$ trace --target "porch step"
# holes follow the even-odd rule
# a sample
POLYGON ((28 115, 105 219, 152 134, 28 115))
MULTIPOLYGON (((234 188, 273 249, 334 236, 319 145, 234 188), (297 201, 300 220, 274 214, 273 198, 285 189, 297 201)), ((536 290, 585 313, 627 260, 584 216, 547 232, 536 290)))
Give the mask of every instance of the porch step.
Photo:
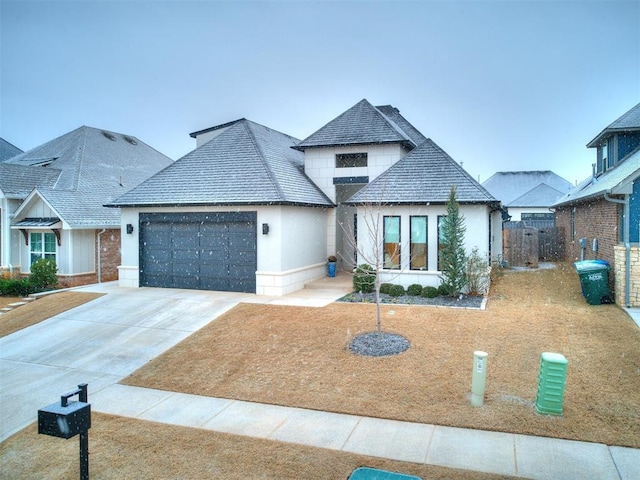
POLYGON ((305 289, 322 289, 345 290, 350 291, 353 285, 352 281, 352 277, 350 274, 343 272, 338 272, 335 277, 324 277, 305 284, 305 289))

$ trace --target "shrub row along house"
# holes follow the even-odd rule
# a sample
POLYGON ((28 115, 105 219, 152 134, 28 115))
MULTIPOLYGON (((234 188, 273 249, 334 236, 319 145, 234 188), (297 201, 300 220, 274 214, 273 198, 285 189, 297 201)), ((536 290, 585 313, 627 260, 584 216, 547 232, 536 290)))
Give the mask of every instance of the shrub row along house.
POLYGON ((0 163, 0 271, 29 273, 31 264, 41 258, 52 258, 57 264, 60 283, 67 286, 117 279, 117 268, 120 263, 120 211, 102 206, 107 202, 114 199, 168 165, 173 161, 132 136, 83 126, 24 153, 15 147, 0 163))
POLYGON ((382 273, 401 284, 439 285, 439 224, 446 212, 446 203, 451 187, 455 185, 461 213, 465 216, 468 232, 465 249, 476 247, 485 256, 501 253, 501 217, 498 201, 431 140, 418 131, 392 106, 375 107, 364 99, 302 141, 243 118, 193 133, 197 148, 108 205, 122 211, 122 265, 118 268, 121 286, 150 286, 250 292, 266 295, 284 295, 304 287, 307 282, 325 275, 327 256, 336 254, 343 268, 350 269, 358 262, 357 251, 371 250, 372 227, 365 219, 367 211, 376 207, 381 219, 380 233, 385 253, 382 273))
POLYGON ((600 132, 586 147, 596 148, 596 162, 593 167, 593 176, 584 181, 555 203, 556 224, 564 229, 567 260, 592 259, 604 259, 612 265, 611 279, 615 286, 615 298, 617 304, 640 307, 640 250, 638 246, 640 231, 640 104, 638 104, 600 132))

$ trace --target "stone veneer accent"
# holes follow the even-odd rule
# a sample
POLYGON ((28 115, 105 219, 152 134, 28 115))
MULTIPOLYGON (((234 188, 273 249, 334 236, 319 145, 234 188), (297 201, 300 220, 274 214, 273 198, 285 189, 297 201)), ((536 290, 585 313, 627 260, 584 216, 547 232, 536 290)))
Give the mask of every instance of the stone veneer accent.
MULTIPOLYGON (((626 250, 623 245, 614 246, 615 266, 614 264, 615 276, 615 297, 617 305, 624 305, 625 301, 625 288, 626 250)), ((631 307, 640 307, 640 247, 636 246, 632 246, 630 250, 630 295, 629 299, 631 307)))

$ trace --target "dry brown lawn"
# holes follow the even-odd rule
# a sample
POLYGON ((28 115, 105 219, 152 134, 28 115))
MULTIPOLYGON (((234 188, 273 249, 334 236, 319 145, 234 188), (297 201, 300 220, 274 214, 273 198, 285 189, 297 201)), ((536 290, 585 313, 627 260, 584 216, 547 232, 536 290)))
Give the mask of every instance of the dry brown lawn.
POLYGON ((351 354, 346 347, 355 334, 375 329, 374 305, 334 303, 323 309, 245 304, 239 305, 124 380, 126 384, 197 394, 416 422, 556 437, 640 448, 640 330, 621 308, 614 305, 589 306, 581 295, 578 277, 569 264, 555 269, 525 272, 507 272, 492 284, 487 311, 397 305, 383 307, 383 329, 406 336, 412 344, 407 352, 393 357, 369 358, 351 354), (534 409, 541 352, 560 352, 569 359, 563 416, 538 415, 534 409), (469 400, 473 352, 480 349, 489 353, 485 406, 478 408, 471 407, 469 400))
MULTIPOLYGON (((94 413, 92 417, 92 427, 89 431, 90 478, 105 479, 268 479, 276 480, 301 479, 347 479, 351 472, 362 465, 415 475, 429 480, 490 480, 510 477, 394 461, 323 449, 182 427, 172 426, 94 413)), ((37 428, 34 424, 0 444, 0 478, 23 479, 78 479, 78 438, 66 440, 37 434, 37 428)))
MULTIPOLYGON (((23 328, 36 324, 53 316, 71 309, 104 295, 100 293, 66 291, 45 295, 28 304, 17 307, 7 313, 0 315, 0 337, 8 335, 23 328)), ((20 298, 0 296, 0 308, 11 303, 22 301, 20 298)))
MULTIPOLYGON (((578 439, 638 447, 640 439, 640 331, 618 306, 588 306, 581 296, 577 277, 568 265, 555 270, 507 273, 493 284, 486 312, 443 308, 384 306, 384 329, 403 334, 413 342, 411 348, 401 355, 383 358, 361 358, 348 353, 347 344, 356 333, 374 330, 373 305, 334 304, 322 309, 248 305, 240 305, 126 379, 126 383, 171 390, 405 420, 578 439), (561 352, 570 360, 563 417, 538 415, 534 410, 540 354, 543 350, 561 352), (481 348, 489 353, 486 401, 482 408, 472 408, 468 402, 473 351, 481 348)), ((370 466, 431 479, 495 479, 508 477, 366 457, 342 452, 129 419, 94 413, 90 433, 90 468, 92 478, 254 478, 277 479, 323 478, 344 479, 358 466, 370 466)), ((0 444, 0 478, 35 478, 70 479, 78 477, 78 442, 38 435, 35 423, 0 444)), ((81 292, 63 292, 17 309, 9 315, 42 320, 80 297, 64 298, 81 292), (28 313, 33 308, 41 313, 28 313)))

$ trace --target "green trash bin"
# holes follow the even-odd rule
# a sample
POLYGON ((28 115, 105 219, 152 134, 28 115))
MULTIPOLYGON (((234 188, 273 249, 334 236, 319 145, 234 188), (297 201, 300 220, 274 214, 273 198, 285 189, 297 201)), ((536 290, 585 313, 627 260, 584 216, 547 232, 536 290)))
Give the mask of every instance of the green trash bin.
POLYGON ((605 303, 612 303, 608 281, 608 272, 610 268, 609 264, 603 260, 586 260, 575 262, 574 265, 579 276, 583 295, 590 305, 599 305, 605 303))

